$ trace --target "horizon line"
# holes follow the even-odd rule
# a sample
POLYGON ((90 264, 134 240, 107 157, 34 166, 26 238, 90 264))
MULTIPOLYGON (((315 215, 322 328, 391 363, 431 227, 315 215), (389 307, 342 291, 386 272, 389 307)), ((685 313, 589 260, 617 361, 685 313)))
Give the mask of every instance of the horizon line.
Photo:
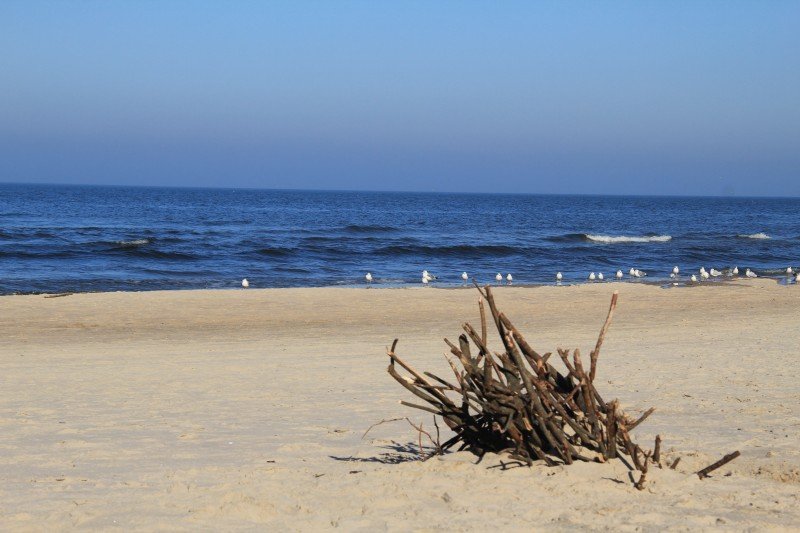
POLYGON ((0 181, 0 186, 7 185, 37 186, 74 187, 92 187, 146 189, 218 190, 234 191, 238 190, 284 192, 335 193, 411 194, 454 195, 520 196, 583 197, 614 198, 692 198, 737 199, 800 199, 800 196, 742 195, 736 194, 720 195, 664 194, 643 194, 631 193, 621 194, 583 193, 508 192, 450 191, 397 190, 357 189, 292 188, 245 186, 232 187, 205 185, 149 185, 78 183, 26 182, 0 181))

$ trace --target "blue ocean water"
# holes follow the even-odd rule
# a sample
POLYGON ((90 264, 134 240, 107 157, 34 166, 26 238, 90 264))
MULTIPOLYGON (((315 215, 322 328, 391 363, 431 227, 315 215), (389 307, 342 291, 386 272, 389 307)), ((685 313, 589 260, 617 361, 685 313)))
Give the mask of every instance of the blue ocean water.
POLYGON ((648 272, 648 280, 666 279, 674 264, 686 272, 704 268, 750 267, 760 274, 778 276, 789 266, 800 265, 800 199, 619 197, 341 192, 67 186, 0 184, 0 294, 54 292, 212 288, 235 288, 247 277, 252 287, 337 286, 363 285, 365 272, 372 272, 377 286, 419 284, 423 268, 438 276, 438 286, 458 286, 462 270, 481 282, 492 281, 497 273, 512 273, 516 284, 552 283, 557 270, 563 272, 565 282, 583 282, 590 271, 603 272, 608 280, 618 268, 627 273, 631 266, 648 272))

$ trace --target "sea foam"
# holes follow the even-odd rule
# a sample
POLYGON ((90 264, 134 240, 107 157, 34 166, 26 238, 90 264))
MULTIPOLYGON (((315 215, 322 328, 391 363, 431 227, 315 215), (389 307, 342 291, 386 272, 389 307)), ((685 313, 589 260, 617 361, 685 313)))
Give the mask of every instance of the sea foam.
POLYGON ((668 242, 673 238, 669 235, 639 236, 618 236, 596 235, 587 234, 585 238, 591 241, 607 244, 622 243, 637 243, 660 242, 668 242))
POLYGON ((119 241, 116 241, 116 245, 117 244, 124 247, 129 247, 140 246, 148 244, 151 242, 149 239, 137 239, 135 240, 131 240, 127 241, 123 240, 119 241))
POLYGON ((737 236, 741 238, 758 239, 768 239, 772 238, 768 235, 762 232, 759 232, 761 233, 757 233, 748 235, 739 235, 737 236))

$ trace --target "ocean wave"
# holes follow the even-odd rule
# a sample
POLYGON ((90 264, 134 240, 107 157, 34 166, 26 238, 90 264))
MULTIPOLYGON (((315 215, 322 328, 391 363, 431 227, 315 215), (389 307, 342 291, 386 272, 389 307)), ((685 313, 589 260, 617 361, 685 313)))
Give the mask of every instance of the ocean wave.
MULTIPOLYGON (((332 236, 315 236, 305 237, 301 239, 302 244, 314 245, 319 244, 331 244, 340 245, 344 242, 351 243, 359 243, 382 242, 386 242, 386 237, 372 236, 348 236, 334 235, 332 236)), ((401 240, 403 239, 389 239, 395 241, 401 240)))
POLYGON ((379 248, 374 252, 381 255, 407 255, 433 257, 438 257, 445 256, 466 258, 475 257, 484 257, 488 256, 497 257, 508 256, 523 253, 525 250, 516 247, 503 245, 462 245, 440 246, 408 245, 392 245, 379 248))
POLYGON ((762 240, 771 239, 771 237, 765 233, 764 232, 761 232, 753 234, 746 235, 748 234, 742 234, 738 235, 739 238, 743 238, 752 239, 762 240))
POLYGON ((0 250, 0 258, 17 259, 63 259, 77 257, 77 254, 69 250, 45 250, 32 251, 28 250, 0 250))
POLYGON ((146 238, 141 238, 143 239, 125 240, 115 241, 115 244, 121 247, 134 247, 143 246, 151 243, 152 241, 146 238))
POLYGON ((673 236, 652 234, 641 236, 620 236, 593 234, 576 233, 547 237, 545 240, 552 242, 590 242, 606 244, 631 243, 661 243, 670 241, 673 236))
POLYGON ((628 243, 645 243, 654 242, 661 243, 670 241, 673 238, 669 235, 659 235, 637 236, 617 236, 597 235, 587 234, 586 237, 589 241, 602 243, 605 244, 628 243))
POLYGON ((347 232, 356 233, 383 233, 399 231, 397 230, 399 229, 391 226, 375 225, 368 225, 352 224, 344 227, 343 231, 347 232))
POLYGON ((283 257, 291 255, 296 253, 297 249, 288 247, 263 247, 265 248, 260 248, 255 252, 261 255, 272 257, 283 257))

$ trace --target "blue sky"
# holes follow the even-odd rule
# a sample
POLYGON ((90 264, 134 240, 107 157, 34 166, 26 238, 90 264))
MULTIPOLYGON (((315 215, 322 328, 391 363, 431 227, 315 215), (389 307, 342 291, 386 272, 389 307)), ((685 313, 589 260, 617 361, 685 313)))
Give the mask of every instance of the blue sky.
POLYGON ((333 2, 73 1, 47 2, 6 0, 0 4, 0 181, 287 188, 555 193, 800 195, 800 2, 333 2))

